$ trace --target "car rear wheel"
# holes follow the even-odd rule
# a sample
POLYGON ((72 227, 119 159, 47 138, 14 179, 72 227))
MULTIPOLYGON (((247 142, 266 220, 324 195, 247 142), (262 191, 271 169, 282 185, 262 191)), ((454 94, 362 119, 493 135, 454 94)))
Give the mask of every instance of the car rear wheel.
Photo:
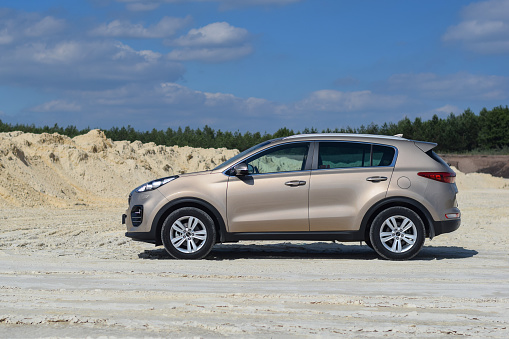
POLYGON ((374 250, 383 258, 391 260, 404 260, 413 258, 421 249, 424 243, 425 237, 425 231, 424 224, 418 214, 412 210, 405 207, 391 207, 384 210, 377 215, 372 224, 370 230, 370 240, 374 250))
POLYGON ((167 252, 173 257, 177 259, 202 259, 210 252, 214 244, 214 240, 216 237, 214 223, 211 217, 205 211, 192 207, 185 207, 174 211, 164 221, 161 231, 161 236, 162 242, 167 252))

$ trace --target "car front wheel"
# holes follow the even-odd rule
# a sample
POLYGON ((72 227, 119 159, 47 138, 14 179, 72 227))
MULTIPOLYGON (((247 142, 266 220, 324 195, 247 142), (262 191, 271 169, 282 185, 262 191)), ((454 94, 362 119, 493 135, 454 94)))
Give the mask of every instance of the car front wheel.
POLYGON ((391 260, 404 260, 413 258, 421 249, 424 243, 425 237, 425 231, 424 224, 418 214, 406 207, 390 207, 378 214, 375 218, 370 229, 370 240, 374 250, 383 258, 391 260))
POLYGON ((174 211, 164 221, 161 231, 161 236, 162 242, 167 252, 173 257, 177 259, 202 259, 210 252, 214 244, 214 240, 216 237, 214 223, 211 217, 205 212, 197 208, 191 207, 185 207, 174 211))

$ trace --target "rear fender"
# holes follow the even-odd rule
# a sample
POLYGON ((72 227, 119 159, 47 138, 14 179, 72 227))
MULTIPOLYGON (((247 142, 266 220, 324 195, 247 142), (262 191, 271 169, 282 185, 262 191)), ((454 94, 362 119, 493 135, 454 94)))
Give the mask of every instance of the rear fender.
POLYGON ((395 206, 400 206, 409 208, 416 212, 421 218, 424 224, 426 231, 426 236, 431 239, 435 236, 434 221, 428 210, 419 202, 413 199, 405 197, 389 197, 378 202, 367 211, 362 220, 360 230, 364 235, 369 237, 369 229, 375 217, 382 211, 387 208, 395 206))

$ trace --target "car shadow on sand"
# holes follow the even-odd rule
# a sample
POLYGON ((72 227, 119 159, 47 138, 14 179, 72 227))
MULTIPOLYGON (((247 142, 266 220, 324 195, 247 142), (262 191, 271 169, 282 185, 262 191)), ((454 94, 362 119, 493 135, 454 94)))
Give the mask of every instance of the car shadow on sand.
MULTIPOLYGON (((287 242, 264 244, 253 244, 248 242, 240 244, 219 244, 214 247, 205 260, 220 260, 257 259, 338 259, 361 260, 372 260, 379 259, 379 256, 370 248, 366 245, 358 245, 333 243, 327 242, 303 243, 293 243, 287 242)), ((478 251, 455 246, 425 246, 413 260, 420 260, 424 261, 450 259, 463 259, 472 257, 478 254, 478 251)), ((146 250, 137 256, 141 259, 158 260, 173 259, 161 246, 159 248, 151 250, 146 250)))

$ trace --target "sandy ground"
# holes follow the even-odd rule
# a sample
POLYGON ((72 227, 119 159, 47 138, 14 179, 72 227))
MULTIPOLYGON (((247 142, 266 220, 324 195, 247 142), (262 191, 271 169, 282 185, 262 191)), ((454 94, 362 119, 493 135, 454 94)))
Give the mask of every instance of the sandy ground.
POLYGON ((462 226, 458 231, 428 240, 420 254, 410 262, 381 261, 366 245, 307 242, 250 242, 217 245, 205 261, 173 261, 161 247, 135 242, 125 237, 121 218, 129 191, 141 183, 159 177, 188 171, 207 170, 238 151, 166 147, 136 142, 112 142, 99 131, 92 131, 87 135, 71 139, 54 134, 0 133, 0 338, 167 337, 338 337, 439 337, 455 335, 488 338, 509 338, 509 179, 495 178, 487 174, 458 174, 459 201, 463 214, 462 226))
POLYGON ((509 334, 509 189, 464 189, 458 197, 463 213, 463 225, 457 232, 440 236, 427 242, 420 255, 411 261, 395 262, 380 260, 366 245, 304 242, 251 242, 217 245, 205 261, 173 261, 160 247, 134 242, 124 237, 120 218, 123 208, 100 209, 83 207, 71 209, 2 209, 0 243, 0 337, 24 338, 37 337, 217 337, 222 336, 263 337, 325 336, 367 337, 394 336, 438 337, 453 335, 507 338, 509 334))

